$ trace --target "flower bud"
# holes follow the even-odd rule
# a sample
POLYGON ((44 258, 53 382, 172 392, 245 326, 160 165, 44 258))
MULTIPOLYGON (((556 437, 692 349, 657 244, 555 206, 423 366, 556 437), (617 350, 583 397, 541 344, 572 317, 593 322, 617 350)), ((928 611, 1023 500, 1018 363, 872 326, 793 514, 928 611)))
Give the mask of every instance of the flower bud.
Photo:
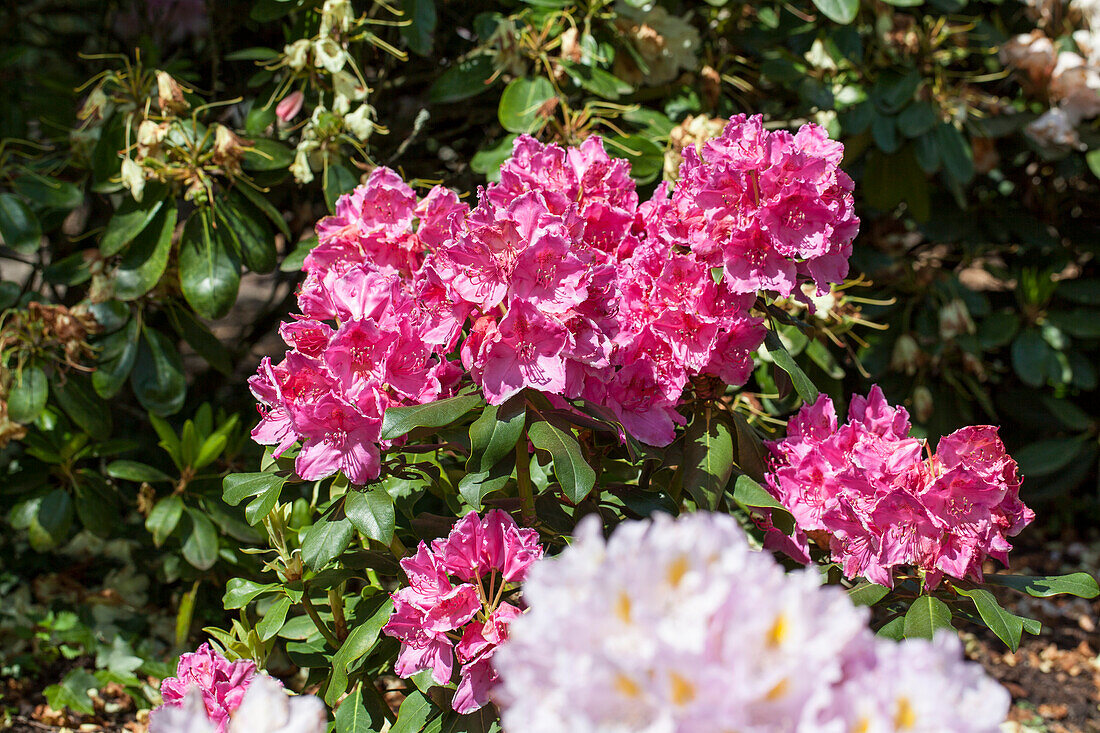
POLYGON ((333 76, 333 80, 334 90, 337 95, 342 95, 353 101, 360 101, 368 96, 370 89, 362 83, 352 74, 346 71, 341 71, 333 76))
POLYGON ((302 107, 304 99, 304 95, 302 91, 296 90, 279 102, 276 108, 276 114, 279 120, 283 122, 288 122, 296 116, 300 111, 302 107))
POLYGON ((240 163, 243 156, 248 142, 233 133, 228 127, 218 124, 215 130, 214 153, 212 159, 214 163, 222 167, 228 174, 240 174, 240 163))
POLYGON ((298 184, 309 184, 314 178, 309 161, 309 153, 319 145, 314 141, 302 140, 297 147, 294 160, 289 169, 289 170, 298 184))
POLYGON ((371 135, 375 126, 371 118, 373 115, 374 111, 369 105, 363 104, 356 111, 348 115, 343 119, 347 130, 361 141, 366 141, 371 135))
POLYGON ((145 148, 152 148, 160 144, 164 139, 168 131, 169 126, 168 123, 156 123, 149 119, 145 119, 140 124, 137 131, 137 141, 139 145, 145 148))
POLYGON ((172 76, 163 71, 157 71, 156 75, 158 90, 158 102, 161 112, 168 112, 179 114, 189 109, 190 105, 184 98, 182 89, 172 76))

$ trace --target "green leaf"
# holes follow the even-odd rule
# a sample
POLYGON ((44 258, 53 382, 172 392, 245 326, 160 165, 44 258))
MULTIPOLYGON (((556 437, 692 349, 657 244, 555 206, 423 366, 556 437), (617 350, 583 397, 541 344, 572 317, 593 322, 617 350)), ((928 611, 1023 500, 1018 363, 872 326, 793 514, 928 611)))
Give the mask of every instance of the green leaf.
POLYGON ((934 109, 930 103, 923 101, 917 101, 905 107, 897 117, 897 125, 900 132, 908 138, 916 138, 931 130, 937 121, 937 117, 934 109))
POLYGON ((245 197, 278 228, 289 241, 291 235, 288 224, 281 214, 268 200, 263 193, 242 182, 233 189, 245 197))
POLYGON ((815 6, 827 17, 834 22, 842 24, 849 24, 855 19, 859 6, 859 0, 813 0, 815 6))
POLYGON ((904 627, 904 638, 921 638, 932 639, 937 630, 943 628, 951 628, 951 612, 948 606, 942 601, 932 596, 921 595, 912 604, 905 616, 904 627))
POLYGON ((139 350, 140 322, 139 318, 131 318, 127 323, 125 328, 108 336, 100 342, 101 351, 99 360, 91 378, 93 388, 100 397, 106 400, 113 398, 121 388, 132 371, 139 350))
POLYGON ((472 171, 485 175, 491 181, 500 181, 500 169, 505 160, 511 156, 514 142, 518 135, 512 134, 504 137, 495 146, 482 149, 471 158, 470 165, 472 171))
POLYGON ((228 234, 236 243, 244 263, 252 272, 263 273, 272 272, 276 266, 277 255, 273 233, 265 216, 252 205, 236 188, 228 192, 223 203, 217 206, 215 210, 219 225, 228 228, 228 234))
POLYGON ((218 556, 218 536, 214 524, 201 511, 187 506, 186 511, 192 523, 192 529, 182 547, 182 554, 189 563, 200 570, 208 570, 214 565, 218 556))
POLYGON ((487 54, 480 54, 456 63, 439 76, 429 89, 428 98, 431 103, 440 104, 451 103, 474 97, 490 88, 489 81, 495 72, 493 57, 487 54))
POLYGON ((282 628, 292 603, 289 597, 284 596, 278 600, 270 607, 265 612, 255 628, 261 641, 265 642, 274 637, 282 628))
POLYGON ((988 590, 980 588, 967 590, 957 587, 953 587, 957 594, 969 597, 974 604, 980 616, 987 626, 993 632, 1014 652, 1018 650, 1023 630, 1023 623, 1021 618, 1004 610, 988 590))
POLYGON ((488 405, 481 414, 470 426, 469 431, 471 451, 467 464, 467 471, 478 473, 487 472, 498 463, 514 451, 516 443, 521 437, 526 415, 525 404, 522 395, 518 395, 501 405, 488 405))
POLYGON ((402 0, 401 4, 404 19, 411 22, 400 26, 400 32, 411 50, 415 53, 422 56, 428 56, 432 50, 434 32, 436 27, 437 19, 434 0, 402 0))
POLYGON ((138 401, 146 410, 161 416, 173 415, 181 409, 186 397, 186 383, 182 360, 174 344, 159 331, 146 327, 133 370, 131 384, 138 401))
MULTIPOLYGON (((252 149, 245 153, 242 159, 242 168, 251 171, 285 171, 293 162, 296 151, 280 142, 274 140, 261 138, 253 141, 251 147, 252 149)), ((238 187, 243 189, 245 185, 238 187)))
POLYGON ((81 189, 73 183, 34 174, 26 174, 14 180, 13 185, 17 193, 30 200, 32 207, 38 209, 68 211, 80 206, 84 199, 84 195, 81 189))
POLYGON ((66 538, 72 523, 73 507, 69 493, 63 489, 57 488, 45 495, 37 505, 36 510, 28 528, 28 538, 33 549, 40 552, 50 549, 62 543, 66 538))
MULTIPOLYGON (((335 724, 334 733, 374 733, 380 728, 373 715, 364 704, 362 690, 362 684, 373 684, 368 681, 356 685, 352 693, 342 700, 335 713, 335 724)), ((335 699, 328 704, 335 704, 335 699)))
POLYGON ((214 369, 227 376, 232 374, 234 361, 231 353, 203 322, 199 321, 190 311, 182 307, 168 307, 166 312, 173 329, 214 369))
POLYGON ((246 498, 257 497, 245 508, 245 518, 250 525, 255 526, 267 516, 278 501, 286 478, 267 473, 252 473, 250 474, 231 474, 226 476, 223 482, 223 498, 229 504, 235 506, 246 498))
POLYGON ((105 538, 110 536, 118 523, 120 509, 117 494, 97 471, 81 469, 76 472, 76 479, 73 484, 75 492, 74 499, 74 508, 83 527, 99 537, 105 538))
POLYGON ((1085 154, 1085 159, 1089 168, 1096 177, 1100 179, 1100 149, 1094 149, 1085 154))
POLYGON ((117 460, 110 463, 106 468, 107 475, 113 478, 138 482, 171 482, 173 478, 156 468, 142 463, 130 460, 117 460))
POLYGON ((385 440, 391 440, 401 436, 416 428, 435 428, 450 425, 483 402, 481 397, 476 395, 464 395, 423 404, 389 408, 385 411, 380 437, 385 440))
POLYGON ((265 593, 279 589, 276 583, 263 584, 242 578, 232 578, 227 582, 225 595, 224 593, 222 600, 223 607, 228 610, 244 608, 253 600, 265 593))
MULTIPOLYGON (((346 691, 349 677, 349 667, 369 653, 379 641, 381 630, 388 621, 393 610, 393 602, 387 594, 377 594, 367 603, 375 603, 375 607, 362 616, 364 620, 352 630, 332 659, 332 673, 329 685, 325 693, 325 701, 331 705, 346 691)), ((336 716, 339 718, 339 709, 336 716)))
POLYGON ((228 232, 216 231, 212 226, 210 209, 202 208, 192 214, 184 228, 179 255, 179 274, 181 289, 187 301, 199 316, 210 319, 222 318, 228 313, 236 301, 239 288, 241 267, 240 260, 230 243, 228 232))
POLYGON ((480 509, 484 496, 502 488, 508 483, 515 467, 514 454, 511 454, 487 471, 483 472, 468 472, 461 479, 459 483, 459 493, 467 503, 476 508, 480 509))
POLYGON ((733 499, 743 506, 752 507, 785 509, 782 505, 762 486, 753 479, 746 475, 740 475, 736 480, 733 492, 733 499))
POLYGON ((796 391, 805 403, 812 404, 818 399, 819 393, 817 389, 809 378, 795 362, 774 331, 768 331, 764 341, 764 345, 775 364, 789 375, 796 391))
POLYGON ((7 400, 8 416, 12 421, 20 423, 32 423, 42 411, 46 405, 49 393, 49 385, 46 375, 43 370, 35 366, 28 366, 17 372, 13 378, 7 400))
POLYGON ((498 117, 501 124, 508 132, 531 133, 542 127, 547 119, 537 114, 544 104, 555 97, 555 92, 551 83, 544 77, 540 76, 533 78, 518 78, 509 83, 502 94, 498 108, 498 117))
POLYGON ((863 581, 854 587, 848 590, 848 595, 853 604, 857 606, 872 606, 883 598, 890 592, 890 588, 866 581, 863 581))
POLYGON ((153 220, 161 210, 168 192, 167 186, 150 184, 146 188, 141 202, 137 201, 131 196, 127 196, 108 222, 99 246, 100 252, 104 257, 115 255, 136 238, 153 220))
POLYGON ((1025 477, 1036 478, 1055 474, 1071 464, 1080 454, 1082 448, 1085 444, 1079 436, 1068 438, 1052 438, 1028 444, 1016 453, 1016 458, 1021 474, 1025 477))
POLYGON ((1100 586, 1092 575, 1084 571, 1060 576, 1022 576, 1003 574, 985 575, 985 583, 1009 587, 1036 597, 1048 597, 1061 594, 1068 594, 1087 599, 1096 598, 1100 593, 1100 586))
POLYGON ((44 692, 47 702, 52 709, 60 711, 67 709, 83 715, 94 715, 95 711, 93 702, 88 693, 89 690, 100 690, 100 684, 96 677, 82 668, 77 668, 68 672, 59 684, 47 687, 44 692))
POLYGON ((396 519, 393 500, 383 488, 376 487, 366 491, 349 491, 345 498, 344 509, 345 514, 355 528, 367 537, 387 545, 392 542, 395 523, 396 519))
POLYGON ((23 254, 32 254, 37 251, 40 245, 42 233, 40 224, 34 214, 23 202, 19 197, 10 193, 2 193, 0 197, 0 237, 5 245, 23 254))
POLYGON ((628 136, 614 136, 606 140, 607 151, 610 155, 628 160, 631 165, 630 175, 639 183, 648 183, 655 179, 663 171, 664 159, 664 148, 651 140, 641 135, 630 135, 628 136))
POLYGON ((893 619, 880 628, 876 633, 880 637, 891 639, 896 642, 900 642, 905 638, 904 633, 905 618, 900 616, 893 619))
POLYGON ((899 149, 901 142, 898 136, 896 122, 894 116, 876 112, 873 117, 871 126, 872 138, 879 149, 885 153, 890 154, 895 152, 899 149))
POLYGON ((330 213, 335 213, 336 203, 341 196, 350 192, 360 183, 357 178, 346 166, 336 163, 330 163, 325 170, 323 186, 323 192, 328 209, 330 213))
POLYGON ((52 391, 57 402, 65 412, 79 427, 90 435, 103 438, 110 436, 112 429, 111 412, 109 406, 98 396, 93 388, 89 377, 71 372, 64 379, 64 383, 55 375, 52 386, 52 391))
POLYGON ((344 552, 350 544, 354 531, 353 526, 347 518, 336 520, 321 519, 311 526, 306 532, 302 542, 302 559, 308 568, 315 570, 319 570, 344 552))
POLYGON ((935 129, 936 140, 944 167, 948 175, 960 184, 967 184, 973 179, 975 172, 971 147, 961 132, 950 123, 942 122, 935 129))
POLYGON ((1041 387, 1046 380, 1046 365, 1049 361, 1052 351, 1039 330, 1033 327, 1029 327, 1020 334, 1013 342, 1011 349, 1011 354, 1013 366, 1017 374, 1024 383, 1033 387, 1041 387))
POLYGON ((732 473, 734 465, 734 451, 732 427, 727 416, 711 405, 707 405, 694 415, 684 434, 682 475, 683 485, 701 509, 713 511, 718 507, 732 473))
POLYGON ((537 449, 548 451, 553 459, 554 473, 565 494, 573 504, 577 504, 585 498, 595 485, 596 473, 584 458, 579 444, 571 433, 567 433, 547 422, 541 421, 533 424, 528 431, 528 437, 537 449))
POLYGON ((390 733, 420 733, 429 720, 435 715, 437 709, 430 699, 418 690, 415 690, 402 701, 396 721, 390 729, 390 733))
POLYGON ((194 461, 193 466, 196 470, 202 469, 211 463, 220 455, 225 448, 228 442, 226 435, 222 434, 215 434, 206 438, 203 442, 194 461))
POLYGON ((627 95, 633 93, 633 87, 628 83, 601 69, 565 59, 560 62, 568 75, 579 86, 603 98, 614 100, 623 95, 627 95))
POLYGON ((174 494, 158 501, 146 519, 145 526, 152 536, 156 546, 160 547, 176 528, 182 516, 184 508, 183 499, 178 495, 174 494))

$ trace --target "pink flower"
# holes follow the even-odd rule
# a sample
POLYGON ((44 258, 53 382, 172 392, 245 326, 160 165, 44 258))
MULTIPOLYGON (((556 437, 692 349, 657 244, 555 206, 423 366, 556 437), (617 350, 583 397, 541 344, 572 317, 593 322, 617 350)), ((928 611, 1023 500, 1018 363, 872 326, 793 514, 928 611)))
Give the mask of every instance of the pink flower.
MULTIPOLYGON (((1007 564, 1008 536, 1018 533, 1035 515, 1020 501, 1016 466, 991 426, 967 427, 941 439, 935 454, 924 460, 925 443, 908 437, 909 423, 905 409, 889 405, 877 385, 867 397, 853 396, 846 425, 839 425, 830 399, 823 395, 815 404, 806 406, 789 422, 787 439, 768 444, 776 458, 766 481, 770 491, 796 519, 795 555, 806 558, 805 534, 818 531, 828 534, 831 553, 849 578, 862 576, 882 585, 893 585, 892 569, 909 565, 923 572, 927 587, 934 587, 944 575, 981 580, 981 566, 988 555, 1007 564)), ((780 546, 780 538, 772 537, 771 546, 780 546)))
POLYGON ((189 690, 195 689, 199 692, 209 720, 217 726, 218 733, 225 733, 230 715, 239 707, 252 679, 256 673, 256 664, 250 660, 230 661, 212 649, 209 644, 204 643, 193 653, 182 654, 178 664, 176 677, 162 680, 161 692, 165 708, 182 706, 189 690))
POLYGON ((475 376, 480 381, 487 400, 491 404, 500 404, 526 387, 553 394, 561 394, 565 385, 565 367, 562 354, 569 336, 562 326, 526 301, 513 301, 506 316, 485 338, 477 358, 475 376))
POLYGON ((276 115, 278 119, 285 123, 293 119, 300 111, 302 107, 304 99, 304 93, 300 90, 296 90, 288 95, 279 102, 276 107, 276 115))
POLYGON ((443 685, 452 678, 456 657, 460 668, 458 685, 451 705, 463 715, 485 705, 498 679, 490 661, 499 645, 506 640, 508 623, 523 612, 507 600, 533 563, 543 556, 537 531, 519 527, 507 513, 494 509, 481 518, 474 511, 457 521, 446 538, 437 539, 429 546, 421 541, 414 556, 400 561, 409 584, 393 593, 394 610, 383 632, 402 642, 395 672, 404 678, 424 669, 431 669, 434 681, 443 685))

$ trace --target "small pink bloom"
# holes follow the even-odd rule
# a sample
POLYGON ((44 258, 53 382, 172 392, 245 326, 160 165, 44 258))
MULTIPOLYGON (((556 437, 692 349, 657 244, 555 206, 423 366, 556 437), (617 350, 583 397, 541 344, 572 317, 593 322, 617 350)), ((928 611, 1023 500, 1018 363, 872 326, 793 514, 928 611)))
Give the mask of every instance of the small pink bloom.
POLYGON ((256 671, 255 663, 250 660, 230 661, 212 649, 209 644, 205 643, 194 652, 181 655, 177 669, 177 677, 162 680, 161 692, 165 707, 181 707, 190 689, 196 689, 200 694, 210 721, 217 726, 218 733, 225 733, 231 713, 237 709, 256 671))
POLYGON ((285 123, 293 119, 300 111, 302 107, 304 99, 303 91, 297 90, 288 95, 277 104, 276 109, 276 114, 279 120, 285 123))

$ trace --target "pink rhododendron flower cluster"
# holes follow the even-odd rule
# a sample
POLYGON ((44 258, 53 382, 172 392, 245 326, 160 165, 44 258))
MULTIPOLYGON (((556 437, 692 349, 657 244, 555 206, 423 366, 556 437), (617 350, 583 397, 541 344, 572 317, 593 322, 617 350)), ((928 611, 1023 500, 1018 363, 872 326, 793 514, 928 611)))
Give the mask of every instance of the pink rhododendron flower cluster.
POLYGON ((356 484, 378 477, 380 420, 387 406, 426 403, 452 394, 464 370, 492 404, 500 404, 527 387, 564 400, 581 400, 610 409, 632 435, 649 444, 668 445, 683 417, 676 411, 689 380, 699 376, 742 385, 752 369, 751 353, 765 336, 761 319, 749 315, 760 287, 789 295, 799 277, 813 278, 820 288, 842 278, 858 222, 851 213, 851 183, 836 167, 842 149, 811 124, 794 134, 763 132, 760 118, 732 118, 724 136, 684 163, 684 182, 671 194, 662 186, 650 201, 640 202, 626 160, 610 158, 598 136, 568 149, 519 136, 497 182, 480 191, 473 209, 439 186, 421 199, 389 168, 375 168, 367 183, 338 201, 335 214, 317 224, 319 243, 305 259, 306 278, 298 295, 300 314, 281 331, 292 350, 278 366, 266 360, 250 383, 264 416, 252 437, 281 451, 301 441, 296 471, 310 481, 341 470, 356 484), (711 272, 718 266, 725 268, 719 285, 711 272))
POLYGON ((829 139, 824 129, 814 124, 803 125, 795 135, 783 130, 765 131, 762 117, 733 116, 722 135, 705 143, 701 152, 692 147, 685 148, 671 207, 679 215, 670 221, 675 236, 682 239, 707 265, 723 267, 723 283, 732 293, 752 293, 758 290, 776 291, 783 295, 801 294, 796 286, 800 275, 814 280, 820 294, 827 292, 829 284, 844 279, 859 222, 854 213, 853 182, 839 167, 844 146, 829 139))
POLYGON ((327 713, 321 700, 312 695, 288 696, 281 683, 267 675, 255 673, 255 666, 250 662, 230 662, 205 644, 195 653, 182 655, 179 667, 179 677, 165 680, 161 690, 166 703, 152 711, 149 722, 149 733, 324 733, 327 729, 327 713))
POLYGON ((456 345, 467 310, 424 259, 425 248, 448 237, 452 223, 466 210, 453 194, 437 186, 422 201, 391 169, 377 168, 366 185, 338 201, 336 215, 318 223, 319 243, 306 258, 307 277, 297 297, 302 312, 279 331, 292 350, 277 366, 265 357, 249 386, 261 406, 262 419, 251 435, 258 443, 277 446, 276 456, 301 440, 295 468, 301 478, 312 481, 341 470, 352 482, 361 484, 379 476, 379 440, 383 413, 388 406, 426 403, 451 395, 461 373, 458 367, 444 356, 456 345))
POLYGON ((729 515, 694 513, 675 518, 658 514, 650 521, 622 523, 605 542, 598 519, 590 516, 579 525, 573 542, 559 555, 535 564, 523 588, 529 610, 512 622, 509 639, 495 660, 502 682, 492 696, 501 708, 503 728, 531 733, 585 732, 680 733, 735 730, 756 733, 850 733, 854 731, 929 733, 995 733, 1008 712, 1009 694, 974 665, 963 661, 959 641, 948 635, 931 642, 909 641, 902 644, 874 636, 867 626, 867 609, 855 608, 839 586, 821 587, 816 569, 786 573, 770 554, 751 550, 737 521, 729 515))
POLYGON ((867 397, 853 396, 846 424, 840 425, 831 400, 823 394, 815 404, 806 406, 789 422, 787 438, 768 444, 776 459, 767 479, 768 490, 793 514, 797 526, 796 541, 807 551, 806 533, 826 532, 832 555, 848 577, 865 577, 873 582, 892 587, 892 567, 913 565, 923 573, 927 587, 934 587, 944 575, 982 580, 982 564, 988 555, 1007 565, 1010 546, 1006 538, 1021 531, 1035 516, 1020 500, 1016 462, 1007 454, 994 426, 969 426, 940 439, 936 452, 925 459, 926 442, 908 437, 910 426, 905 408, 889 406, 877 385, 867 397))
POLYGON ((256 672, 256 664, 250 660, 230 661, 212 649, 208 643, 204 643, 193 653, 186 653, 181 656, 177 668, 177 677, 163 679, 161 686, 163 705, 161 709, 182 707, 185 698, 190 690, 198 690, 208 718, 217 728, 217 733, 226 733, 229 715, 238 708, 256 672))
POLYGON ((435 681, 443 685, 451 681, 457 657, 460 678, 451 704, 458 713, 468 713, 485 705, 498 679, 492 660, 500 644, 507 638, 510 621, 521 614, 520 608, 504 600, 508 591, 523 581, 529 567, 543 555, 536 530, 521 528, 502 510, 492 510, 482 518, 472 511, 456 523, 446 538, 436 540, 429 546, 421 541, 415 555, 400 561, 410 583, 393 594, 394 610, 383 631, 401 641, 401 650, 395 666, 396 673, 404 678, 429 668, 435 681))

